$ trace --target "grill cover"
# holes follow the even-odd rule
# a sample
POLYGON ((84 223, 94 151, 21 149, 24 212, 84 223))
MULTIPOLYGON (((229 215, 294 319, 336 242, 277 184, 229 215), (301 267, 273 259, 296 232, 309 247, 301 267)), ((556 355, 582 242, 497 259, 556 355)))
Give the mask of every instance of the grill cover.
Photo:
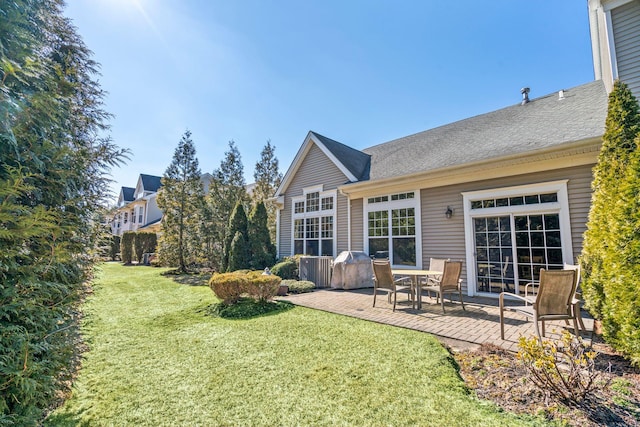
POLYGON ((333 262, 333 272, 331 282, 331 287, 341 289, 352 289, 373 287, 373 272, 371 263, 371 259, 365 252, 351 251, 342 251, 333 262))

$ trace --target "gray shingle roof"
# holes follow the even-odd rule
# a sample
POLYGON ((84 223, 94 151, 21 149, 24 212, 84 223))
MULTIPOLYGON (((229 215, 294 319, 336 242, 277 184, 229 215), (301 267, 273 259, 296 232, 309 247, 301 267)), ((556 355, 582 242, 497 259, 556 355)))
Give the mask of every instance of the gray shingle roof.
POLYGON ((460 165, 515 154, 523 154, 554 147, 567 143, 601 137, 604 132, 608 98, 603 81, 595 81, 564 91, 564 100, 555 93, 535 99, 524 105, 516 105, 449 124, 368 148, 361 151, 371 156, 370 179, 382 179, 460 165))
POLYGON ((127 187, 121 187, 122 197, 123 195, 123 201, 128 202, 133 201, 134 199, 135 188, 127 187))
POLYGON ((352 148, 346 145, 326 137, 315 132, 310 131, 355 177, 360 181, 369 179, 370 155, 366 154, 361 151, 352 148))
POLYGON ((140 178, 142 179, 143 190, 146 191, 156 192, 160 188, 161 184, 161 177, 143 174, 140 174, 140 178))

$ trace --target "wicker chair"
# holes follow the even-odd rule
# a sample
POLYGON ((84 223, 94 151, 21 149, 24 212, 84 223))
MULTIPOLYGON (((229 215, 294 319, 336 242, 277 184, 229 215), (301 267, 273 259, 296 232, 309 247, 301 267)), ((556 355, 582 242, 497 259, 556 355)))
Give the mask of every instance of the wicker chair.
POLYGON ((504 341, 504 310, 523 314, 526 318, 533 317, 536 332, 540 340, 545 336, 545 320, 573 320, 575 335, 579 333, 578 324, 572 303, 576 286, 576 270, 548 270, 540 269, 540 279, 535 300, 529 297, 506 292, 502 292, 499 297, 501 337, 504 341), (522 301, 524 305, 505 306, 504 301, 505 297, 522 301), (542 321, 542 335, 537 323, 542 321))

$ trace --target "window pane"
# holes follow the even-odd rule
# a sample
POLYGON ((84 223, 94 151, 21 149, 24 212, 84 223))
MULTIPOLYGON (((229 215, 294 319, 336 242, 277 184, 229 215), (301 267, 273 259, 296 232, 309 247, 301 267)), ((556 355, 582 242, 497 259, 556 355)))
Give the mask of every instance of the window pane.
POLYGON ((333 236, 333 217, 329 216, 330 217, 322 217, 321 220, 321 238, 332 238, 333 236))
POLYGON ((314 256, 318 256, 319 254, 319 244, 318 240, 307 240, 306 243, 306 255, 314 256))
POLYGON ((319 210, 319 192, 312 192, 314 193, 310 193, 306 194, 306 211, 309 212, 314 212, 319 210))
POLYGON ((529 217, 529 224, 530 230, 543 230, 543 226, 542 215, 532 215, 530 216, 529 217))
POLYGON ((482 207, 482 201, 472 201, 471 204, 471 209, 481 209, 482 207))
POLYGON ((499 198, 501 199, 496 199, 496 206, 499 207, 508 206, 509 204, 509 199, 507 198, 499 198))
POLYGON ((393 265, 405 265, 416 266, 416 257, 415 238, 393 238, 393 265))
POLYGON ((551 232, 547 232, 546 235, 546 245, 549 247, 561 247, 561 241, 560 232, 558 231, 553 231, 551 232))
POLYGON ((528 218, 525 216, 517 216, 519 217, 515 217, 515 227, 516 231, 527 230, 528 230, 528 218))
POLYGON ((377 211, 375 212, 369 212, 368 216, 368 220, 369 236, 374 237, 388 236, 389 231, 388 228, 388 211, 377 211))
POLYGON ((386 252, 386 256, 388 259, 389 243, 387 238, 382 239, 369 239, 369 256, 375 256, 377 252, 386 252))
POLYGON ((544 215, 544 219, 545 227, 546 230, 559 230, 560 228, 559 219, 559 215, 557 214, 546 214, 548 215, 544 215))
POLYGON ((531 232, 530 236, 531 238, 531 246, 534 247, 543 247, 544 245, 544 233, 542 232, 531 232))
POLYGON ((480 218, 476 218, 475 220, 474 218, 474 223, 475 231, 478 232, 486 231, 487 227, 486 223, 486 219, 480 218))
POLYGON ((319 236, 319 218, 307 218, 306 221, 306 230, 305 237, 308 239, 317 239, 319 236))
POLYGON ((511 207, 512 206, 517 206, 522 205, 524 204, 524 200, 522 196, 517 196, 519 197, 512 197, 509 199, 511 207))
POLYGON ((294 212, 297 213, 304 213, 304 202, 295 202, 294 207, 294 212))
POLYGON ((294 220, 294 238, 296 239, 300 239, 304 238, 304 221, 301 219, 298 219, 294 220))
POLYGON ((304 241, 302 240, 295 240, 294 243, 294 254, 304 254, 304 241))
POLYGON ((491 199, 492 200, 484 200, 483 203, 483 207, 486 208, 490 208, 495 207, 495 200, 491 199))
POLYGON ((325 240, 327 239, 321 241, 322 250, 321 255, 324 256, 333 256, 333 240, 325 240))
POLYGON ((476 233, 476 246, 486 246, 487 244, 487 237, 486 233, 476 233))
POLYGON ((321 205, 321 209, 324 210, 332 210, 333 208, 333 197, 325 197, 327 198, 322 198, 321 205))
POLYGON ((556 202, 558 201, 557 197, 557 193, 551 193, 547 194, 541 194, 540 197, 540 202, 543 203, 547 203, 556 202))
POLYGON ((525 204, 538 204, 539 202, 539 200, 538 195, 528 195, 530 196, 525 196, 525 204))

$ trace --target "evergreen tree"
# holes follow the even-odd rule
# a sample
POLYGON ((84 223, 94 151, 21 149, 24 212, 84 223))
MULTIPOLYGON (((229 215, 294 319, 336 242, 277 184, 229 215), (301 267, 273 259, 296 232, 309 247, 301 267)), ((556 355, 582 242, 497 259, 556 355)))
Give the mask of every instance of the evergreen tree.
MULTIPOLYGON (((611 208, 609 213, 613 219, 609 249, 611 253, 606 255, 611 258, 602 264, 613 269, 608 275, 613 280, 603 283, 602 289, 604 297, 602 304, 601 317, 604 337, 607 342, 630 359, 636 366, 640 366, 640 196, 640 150, 636 149, 631 155, 626 172, 619 185, 619 199, 611 208)), ((635 141, 636 147, 640 145, 640 134, 635 141)))
POLYGON ((638 103, 624 82, 615 81, 613 90, 610 94, 603 143, 594 172, 592 203, 587 224, 581 257, 582 273, 582 287, 586 306, 595 317, 604 321, 606 301, 608 297, 606 293, 607 285, 617 280, 616 268, 620 261, 612 242, 616 239, 616 224, 620 219, 612 215, 612 209, 621 198, 620 182, 627 174, 631 155, 637 148, 634 140, 640 129, 640 117, 638 103))
POLYGON ((255 186, 253 193, 253 198, 255 202, 264 202, 267 213, 267 224, 271 238, 271 242, 276 240, 276 207, 274 203, 269 200, 274 195, 282 180, 282 175, 279 170, 279 165, 277 157, 275 155, 275 146, 272 146, 269 139, 261 152, 260 160, 256 163, 254 172, 255 186))
POLYGON ((263 202, 257 202, 248 218, 248 223, 249 245, 251 257, 250 261, 250 266, 255 269, 260 270, 274 265, 276 260, 276 249, 271 240, 267 223, 267 212, 263 202))
POLYGON ((246 237, 244 234, 238 231, 235 234, 230 244, 229 253, 229 258, 227 271, 230 272, 248 268, 250 261, 249 249, 246 237))
POLYGON ((159 240, 158 256, 161 264, 165 265, 176 266, 180 272, 188 272, 188 266, 195 263, 199 250, 198 236, 199 226, 199 215, 201 211, 202 193, 201 175, 194 145, 191 139, 191 132, 187 130, 182 137, 174 153, 173 159, 162 177, 162 186, 158 193, 158 207, 163 211, 163 218, 162 222, 163 232, 159 240))
POLYGON ((236 244, 240 246, 244 251, 246 249, 248 255, 249 245, 247 240, 248 232, 248 223, 245 211, 242 203, 238 202, 235 207, 230 217, 224 244, 224 271, 230 272, 239 269, 249 268, 249 258, 244 253, 234 254, 234 261, 233 265, 230 264, 230 260, 232 256, 233 245, 232 244, 234 239, 239 233, 244 241, 236 244))
POLYGON ((127 154, 104 136, 109 116, 103 109, 103 93, 97 81, 97 65, 91 58, 91 53, 62 12, 63 1, 58 0, 13 0, 0 3, 0 167, 0 329, 0 425, 37 425, 59 389, 65 387, 62 374, 72 367, 75 322, 78 304, 83 292, 83 284, 91 275, 92 257, 101 225, 95 218, 108 196, 109 168, 121 163, 127 154))
MULTIPOLYGON (((225 242, 228 236, 227 230, 230 218, 237 203, 247 204, 249 199, 243 173, 243 167, 240 154, 234 142, 230 140, 229 148, 219 168, 213 172, 213 179, 210 186, 208 195, 205 199, 207 205, 203 209, 209 220, 205 222, 206 232, 202 239, 206 245, 206 255, 211 266, 222 271, 226 271, 228 259, 225 254, 228 247, 225 242)), ((233 238, 232 234, 229 239, 233 238)))

